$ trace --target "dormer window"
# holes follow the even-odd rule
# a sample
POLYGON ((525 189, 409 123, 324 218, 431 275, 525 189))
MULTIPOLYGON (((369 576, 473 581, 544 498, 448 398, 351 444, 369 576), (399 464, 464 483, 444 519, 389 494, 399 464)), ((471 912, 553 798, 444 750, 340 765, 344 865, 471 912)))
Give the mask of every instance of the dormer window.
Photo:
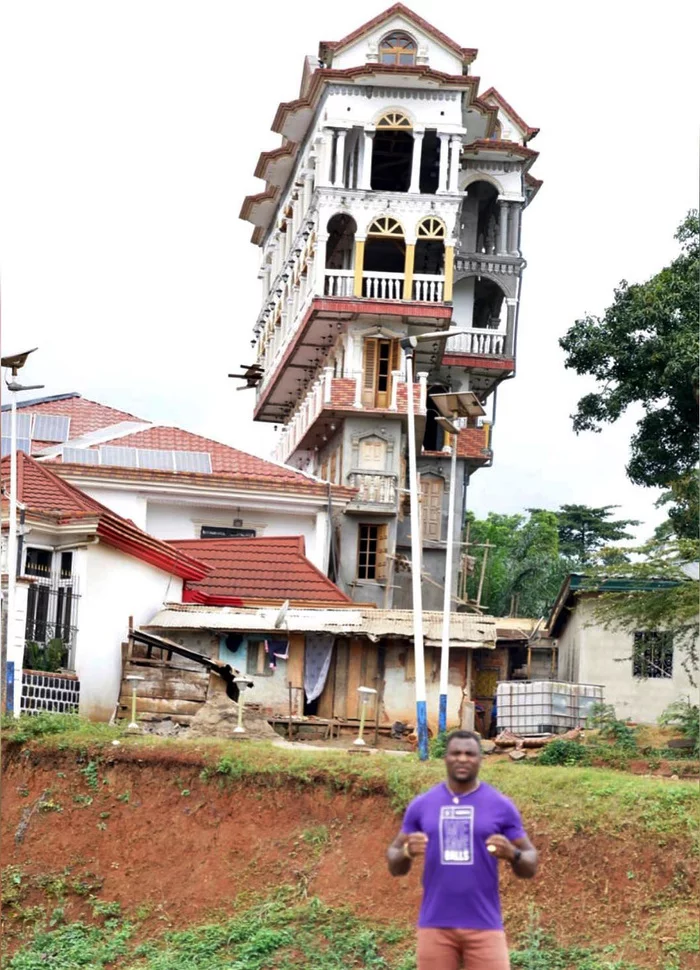
POLYGON ((416 65, 417 47, 415 42, 408 34, 401 32, 393 32, 382 41, 379 48, 379 63, 386 64, 408 66, 416 65))

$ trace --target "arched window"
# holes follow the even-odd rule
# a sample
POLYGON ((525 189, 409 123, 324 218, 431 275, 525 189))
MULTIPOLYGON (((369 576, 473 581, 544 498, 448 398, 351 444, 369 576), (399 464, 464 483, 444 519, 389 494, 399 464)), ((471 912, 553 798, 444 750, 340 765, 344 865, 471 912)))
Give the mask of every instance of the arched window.
POLYGON ((446 235, 446 230, 444 222, 438 218, 430 216, 423 219, 419 222, 417 229, 417 238, 431 240, 444 240, 446 235))
POLYGON ((414 298, 418 300, 429 300, 442 299, 442 293, 438 294, 431 292, 431 282, 415 278, 422 276, 440 276, 444 275, 446 226, 442 220, 432 216, 421 219, 417 227, 417 240, 415 249, 414 268, 414 298))
POLYGON ((375 127, 379 130, 412 130, 412 125, 410 119, 403 113, 399 111, 388 111, 378 120, 375 127))
POLYGON ((371 176, 371 188, 380 191, 407 192, 410 184, 414 142, 411 119, 398 109, 385 112, 377 121, 373 142, 371 176))
POLYGON ((377 236, 381 236, 404 237, 403 229, 400 223, 394 218, 390 216, 380 216, 372 222, 367 232, 368 235, 377 236))
POLYGON ((363 273, 379 273, 378 277, 365 278, 365 296, 378 298, 401 299, 403 282, 402 277, 395 274, 403 274, 405 269, 405 255, 406 249, 403 228, 395 218, 385 215, 377 218, 372 222, 368 230, 364 253, 363 273), (391 279, 386 274, 393 274, 391 279))
POLYGON ((408 66, 415 65, 417 52, 417 44, 407 33, 396 31, 384 38, 379 47, 379 63, 408 66))

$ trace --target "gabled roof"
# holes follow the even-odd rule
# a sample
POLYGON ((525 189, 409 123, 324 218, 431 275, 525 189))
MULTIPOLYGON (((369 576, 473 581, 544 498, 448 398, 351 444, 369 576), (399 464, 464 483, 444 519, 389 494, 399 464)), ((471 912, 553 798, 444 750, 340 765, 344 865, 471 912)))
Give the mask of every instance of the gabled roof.
MULTIPOLYGON (((55 475, 49 467, 18 451, 17 482, 17 499, 25 508, 28 517, 36 516, 57 526, 81 522, 94 531, 103 542, 126 553, 185 579, 199 580, 207 574, 208 567, 196 559, 139 529, 134 523, 117 515, 97 501, 55 475)), ((10 455, 0 461, 0 475, 5 491, 10 487, 10 455)), ((7 501, 3 494, 3 514, 7 508, 7 501)))
MULTIPOLYGON (((88 399, 75 392, 41 398, 19 401, 17 405, 18 411, 40 415, 49 414, 70 417, 70 437, 74 438, 99 429, 126 421, 142 421, 144 420, 129 413, 88 399)), ((55 442, 32 441, 33 452, 55 442)))
POLYGON ((485 102, 496 102, 523 133, 524 141, 527 142, 533 138, 538 134, 540 129, 529 126, 495 88, 491 87, 487 91, 480 95, 480 99, 485 102))
POLYGON ((220 606, 248 604, 260 601, 272 601, 277 603, 287 600, 298 606, 341 606, 353 603, 342 591, 304 556, 304 539, 300 536, 186 540, 171 540, 170 544, 183 553, 193 556, 207 564, 212 570, 206 578, 198 582, 187 582, 184 601, 220 606))
POLYGON ((455 41, 440 31, 402 3, 396 3, 391 6, 338 41, 324 41, 319 44, 319 56, 322 60, 330 53, 335 53, 345 48, 356 41, 364 35, 397 15, 401 16, 422 31, 437 40, 444 46, 460 57, 465 65, 469 64, 476 58, 478 50, 469 48, 463 48, 455 41))

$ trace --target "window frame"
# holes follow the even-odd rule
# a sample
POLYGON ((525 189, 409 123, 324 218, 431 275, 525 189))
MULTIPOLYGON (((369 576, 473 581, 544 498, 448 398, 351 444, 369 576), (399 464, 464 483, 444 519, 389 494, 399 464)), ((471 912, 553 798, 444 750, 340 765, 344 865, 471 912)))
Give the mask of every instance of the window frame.
POLYGON ((634 680, 673 680, 674 643, 672 631, 650 631, 633 631, 632 676, 634 680))
POLYGON ((357 582, 382 583, 386 581, 387 546, 388 540, 388 523, 358 523, 357 555, 356 574, 357 582), (375 543, 373 552, 369 547, 363 552, 363 542, 375 543), (363 530, 376 530, 374 535, 363 536, 363 530), (374 564, 370 565, 370 555, 374 555, 374 564), (372 576, 368 574, 373 570, 372 576), (363 565, 363 554, 365 561, 363 565))
POLYGON ((275 668, 270 666, 267 653, 265 649, 265 638, 246 638, 246 676, 269 677, 274 676, 275 668), (257 649, 257 656, 255 662, 255 670, 251 670, 251 650, 257 649))
POLYGON ((382 64, 405 67, 417 65, 418 45, 415 39, 405 31, 397 29, 384 36, 378 46, 378 62, 382 64), (401 61, 401 56, 406 57, 411 56, 410 62, 401 61))

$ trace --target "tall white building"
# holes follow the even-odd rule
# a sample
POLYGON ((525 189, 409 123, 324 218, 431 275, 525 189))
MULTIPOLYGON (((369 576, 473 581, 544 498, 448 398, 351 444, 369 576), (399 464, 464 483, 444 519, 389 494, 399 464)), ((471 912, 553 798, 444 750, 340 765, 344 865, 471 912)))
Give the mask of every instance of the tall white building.
POLYGON ((357 488, 356 498, 335 517, 331 575, 353 599, 394 608, 410 607, 410 527, 406 511, 407 391, 400 339, 408 335, 434 333, 416 351, 419 453, 425 608, 441 608, 451 447, 458 448, 457 516, 463 521, 468 476, 491 461, 490 439, 494 393, 500 381, 513 375, 522 271, 522 216, 541 184, 528 173, 537 155, 528 145, 536 134, 493 87, 479 96, 479 79, 470 73, 477 51, 462 47, 401 4, 396 4, 337 42, 321 42, 317 56, 306 57, 298 97, 280 104, 271 127, 283 137, 281 146, 261 154, 254 174, 265 181, 264 190, 245 199, 240 216, 255 225, 252 240, 261 250, 262 307, 254 328, 257 362, 248 379, 257 383, 255 418, 281 426, 276 458, 335 484, 357 488), (451 441, 436 422, 431 395, 447 390, 474 391, 487 413, 451 441), (440 331, 460 327, 467 333, 445 340, 440 331))

